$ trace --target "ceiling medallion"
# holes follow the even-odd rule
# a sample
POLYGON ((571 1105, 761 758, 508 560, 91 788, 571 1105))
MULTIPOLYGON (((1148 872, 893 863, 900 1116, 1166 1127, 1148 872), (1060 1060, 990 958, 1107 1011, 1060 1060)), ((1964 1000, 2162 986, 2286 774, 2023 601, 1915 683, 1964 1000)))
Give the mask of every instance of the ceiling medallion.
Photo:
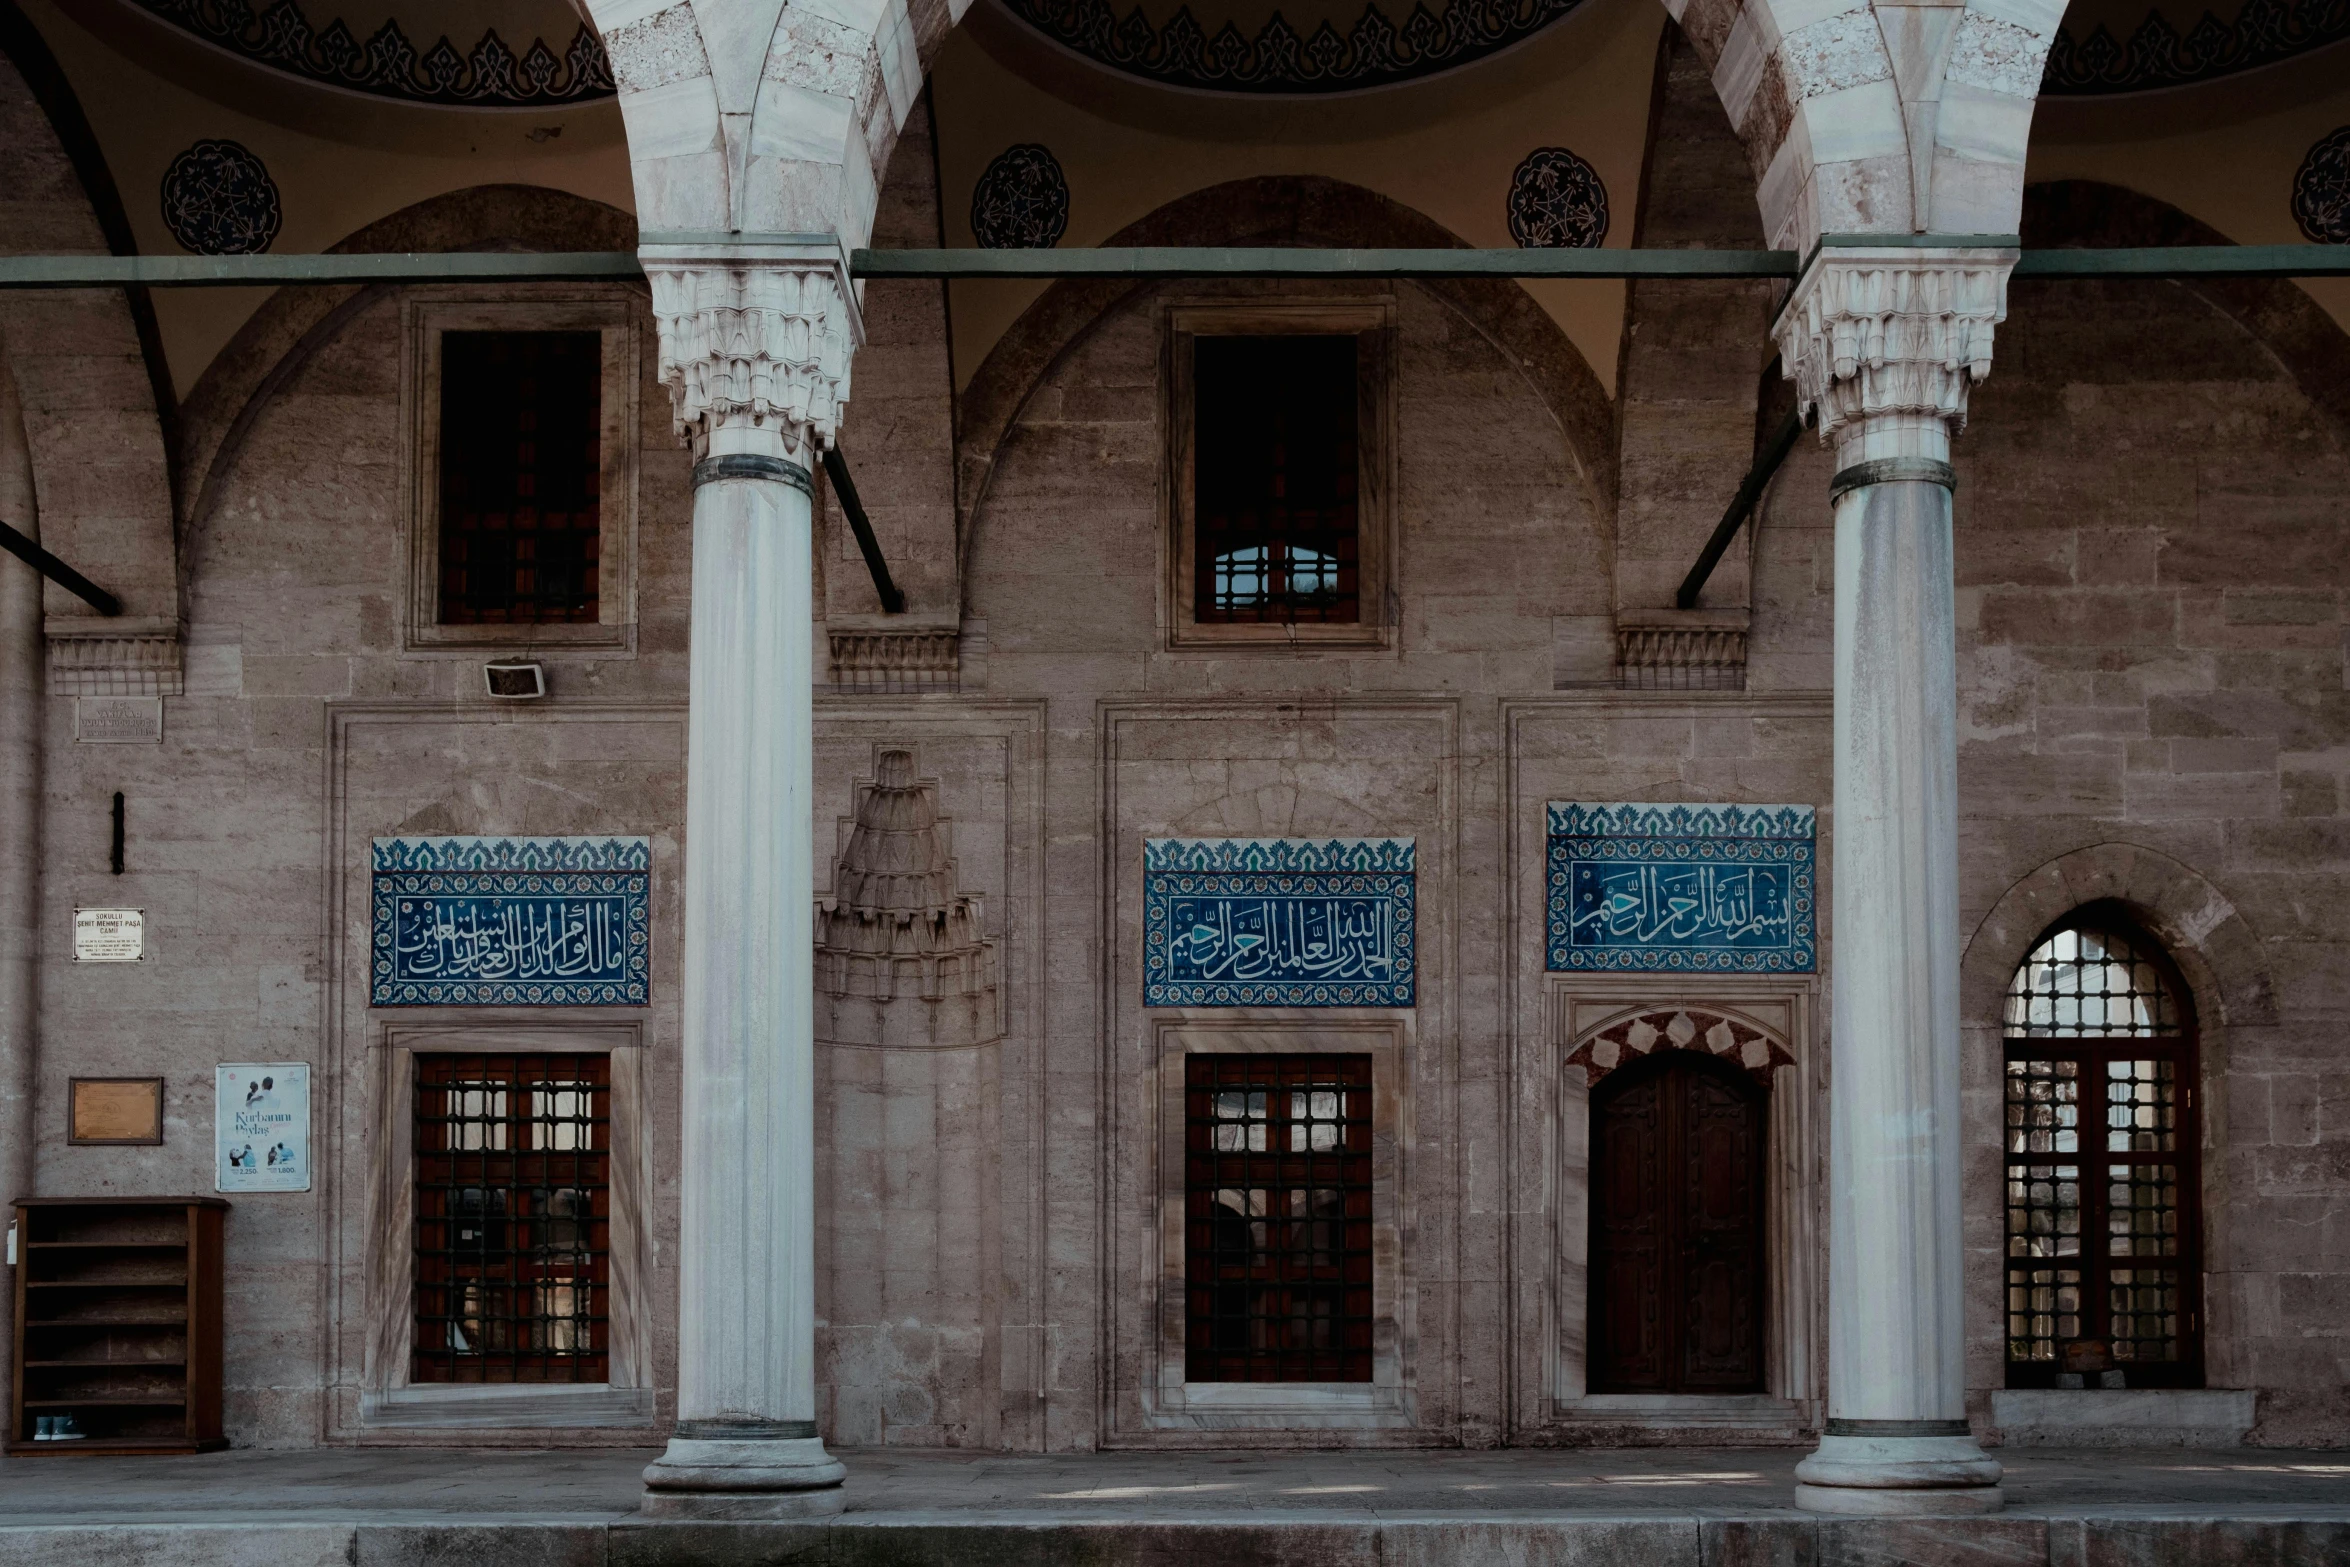
POLYGON ((265 252, 278 234, 282 220, 279 193, 261 160, 238 143, 225 140, 199 140, 177 157, 167 170, 162 187, 163 217, 182 248, 199 255, 242 255, 265 252))
POLYGON ((989 248, 1052 248, 1066 232, 1071 195, 1063 171, 1051 152, 1039 144, 1013 145, 992 161, 974 188, 970 224, 979 245, 989 248))
POLYGON ((2350 126, 2344 126, 2318 141, 2310 149, 2295 178, 2291 203, 2293 214, 2303 233, 2314 243, 2350 244, 2350 126))
POLYGON ((610 67, 594 31, 582 24, 561 59, 539 38, 519 56, 491 29, 467 55, 460 55, 445 36, 421 55, 394 20, 388 20, 363 44, 339 18, 316 31, 294 0, 279 0, 258 13, 242 0, 135 0, 147 12, 247 60, 311 81, 413 102, 484 107, 540 107, 601 99, 615 92, 610 67))
POLYGON ((1245 93, 1290 94, 1340 92, 1394 84, 1473 62, 1522 40, 1573 11, 1582 0, 1450 0, 1437 15, 1418 3, 1400 26, 1372 2, 1343 39, 1326 20, 1306 39, 1277 11, 1251 39, 1229 22, 1210 39, 1185 6, 1160 29, 1137 7, 1120 21, 1111 10, 1111 0, 1003 0, 1013 13, 1054 41, 1098 64, 1141 78, 1170 85, 1245 93))
POLYGON ((1603 181, 1589 163, 1567 149, 1551 147, 1533 150, 1516 168, 1507 200, 1508 226, 1520 247, 1597 248, 1605 239, 1609 225, 1609 205, 1603 181))
POLYGON ((2350 37, 2350 5, 2340 0, 2248 0, 2231 22, 2207 11, 2191 31, 2183 35, 2159 13, 2151 13, 2123 44, 2101 25, 2084 40, 2059 28, 2044 69, 2042 95, 2095 95, 2139 91, 2198 82, 2281 61, 2350 37))

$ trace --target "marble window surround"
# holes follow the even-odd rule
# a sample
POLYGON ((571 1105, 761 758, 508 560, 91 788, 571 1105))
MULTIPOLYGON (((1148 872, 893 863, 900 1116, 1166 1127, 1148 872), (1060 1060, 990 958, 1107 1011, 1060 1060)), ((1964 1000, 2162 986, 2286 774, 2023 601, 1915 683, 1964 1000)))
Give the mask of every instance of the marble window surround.
POLYGON ((469 657, 490 651, 588 649, 633 656, 636 635, 635 544, 638 528, 639 391, 642 377, 641 296, 625 288, 536 287, 523 285, 490 292, 458 288, 410 289, 402 303, 401 494, 409 541, 402 637, 403 652, 469 657), (441 337, 448 331, 586 331, 600 332, 603 351, 599 504, 598 621, 591 623, 443 624, 439 622, 441 337))
POLYGON ((1152 1039, 1157 1068, 1149 1145, 1155 1159, 1155 1264, 1149 1270, 1139 1316, 1156 1325, 1156 1380, 1140 1388, 1144 1427, 1170 1431, 1210 1432, 1410 1429, 1419 1425, 1416 1388, 1417 1292, 1410 1247, 1415 1228, 1409 1153, 1415 1142, 1411 1098, 1412 1030, 1408 1014, 1394 1018, 1311 1019, 1258 1012, 1225 1017, 1159 1017, 1152 1039), (1373 1376, 1369 1383, 1202 1383, 1185 1381, 1185 1057, 1190 1053, 1369 1054, 1372 1063, 1373 1133, 1373 1376))
POLYGON ((1254 296, 1222 300, 1176 298, 1162 303, 1161 428, 1165 438, 1159 615, 1166 649, 1224 654, 1247 647, 1289 650, 1393 648, 1395 642, 1397 541, 1394 497, 1396 486, 1395 302, 1393 296, 1254 296), (1355 623, 1202 623, 1196 620, 1193 340, 1202 335, 1315 335, 1356 334, 1359 458, 1357 576, 1360 619, 1355 623))
POLYGON ((467 1432, 651 1425, 654 1419, 646 1200, 652 1186, 643 1076, 644 1043, 642 1022, 586 1018, 539 1022, 394 1020, 379 1029, 371 1041, 369 1075, 378 1111, 371 1125, 365 1275, 365 1339, 358 1413, 360 1431, 462 1430, 467 1432), (608 1382, 590 1384, 413 1384, 409 1380, 413 1326, 413 1137, 415 1058, 419 1053, 608 1054, 611 1061, 608 1382))
POLYGON ((1793 1436, 1818 1423, 1825 1282, 1818 1263, 1824 1237, 1823 1191, 1818 1178, 1826 1153, 1818 1054, 1813 1046, 1820 987, 1812 976, 1656 976, 1553 973, 1545 979, 1545 1038, 1555 1063, 1557 1103, 1552 1248, 1546 1295, 1545 1373, 1540 1418, 1546 1425, 1664 1431, 1701 1427, 1793 1436), (1772 1072, 1766 1164, 1766 1393, 1758 1395, 1590 1395, 1586 1391, 1590 1088, 1585 1071, 1566 1064, 1570 1053, 1629 1014, 1676 1009, 1724 1016, 1761 1033, 1794 1063, 1772 1072))

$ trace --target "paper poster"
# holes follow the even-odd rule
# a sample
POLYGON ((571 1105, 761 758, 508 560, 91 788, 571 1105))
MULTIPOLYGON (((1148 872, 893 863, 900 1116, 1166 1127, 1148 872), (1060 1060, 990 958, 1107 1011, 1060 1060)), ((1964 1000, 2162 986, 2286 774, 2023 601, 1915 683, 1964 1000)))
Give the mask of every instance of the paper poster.
POLYGON ((136 909, 76 908, 75 914, 73 959, 77 962, 137 962, 143 958, 143 911, 136 909))
POLYGON ((216 1190, 223 1192, 300 1192, 311 1188, 310 1117, 310 1066, 306 1063, 225 1064, 216 1067, 216 1190))

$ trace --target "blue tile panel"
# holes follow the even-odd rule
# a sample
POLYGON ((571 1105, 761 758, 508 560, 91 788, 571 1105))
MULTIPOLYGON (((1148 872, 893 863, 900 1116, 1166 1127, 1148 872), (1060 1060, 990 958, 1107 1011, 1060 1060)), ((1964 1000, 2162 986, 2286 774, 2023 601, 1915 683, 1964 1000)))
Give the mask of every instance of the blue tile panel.
POLYGON ((642 837, 437 837, 376 839, 372 847, 371 1006, 517 1005, 645 1005, 649 999, 650 839, 642 837))
POLYGON ((1681 804, 1553 802, 1549 804, 1546 885, 1547 969, 1554 971, 1659 971, 1800 974, 1815 969, 1815 809, 1798 805, 1707 806, 1681 804))
POLYGON ((1144 846, 1144 1002, 1145 1006, 1412 1007, 1415 1003, 1415 843, 1409 839, 1146 839, 1144 846))

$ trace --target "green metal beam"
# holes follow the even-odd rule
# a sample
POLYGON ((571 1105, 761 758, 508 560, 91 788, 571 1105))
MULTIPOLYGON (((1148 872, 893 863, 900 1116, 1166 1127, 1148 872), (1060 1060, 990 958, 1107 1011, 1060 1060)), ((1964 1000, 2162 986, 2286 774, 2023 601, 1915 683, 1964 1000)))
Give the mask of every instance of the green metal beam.
MULTIPOLYGON (((857 250, 851 253, 851 273, 858 278, 979 279, 1119 278, 1139 280, 1220 277, 1611 279, 1645 278, 1793 279, 1801 272, 1795 252, 1658 249, 1327 249, 1276 247, 1105 247, 1068 249, 857 250)), ((643 275, 637 256, 628 252, 519 253, 466 252, 223 256, 0 256, 0 288, 145 287, 220 287, 468 281, 630 281, 643 275)), ((2013 275, 2028 278, 2350 277, 2350 245, 2261 245, 2025 250, 2013 275)), ((1827 244, 1861 244, 1872 236, 1831 236, 1827 244)), ((1949 236, 1898 236, 1894 239, 1949 240, 1949 236)))

